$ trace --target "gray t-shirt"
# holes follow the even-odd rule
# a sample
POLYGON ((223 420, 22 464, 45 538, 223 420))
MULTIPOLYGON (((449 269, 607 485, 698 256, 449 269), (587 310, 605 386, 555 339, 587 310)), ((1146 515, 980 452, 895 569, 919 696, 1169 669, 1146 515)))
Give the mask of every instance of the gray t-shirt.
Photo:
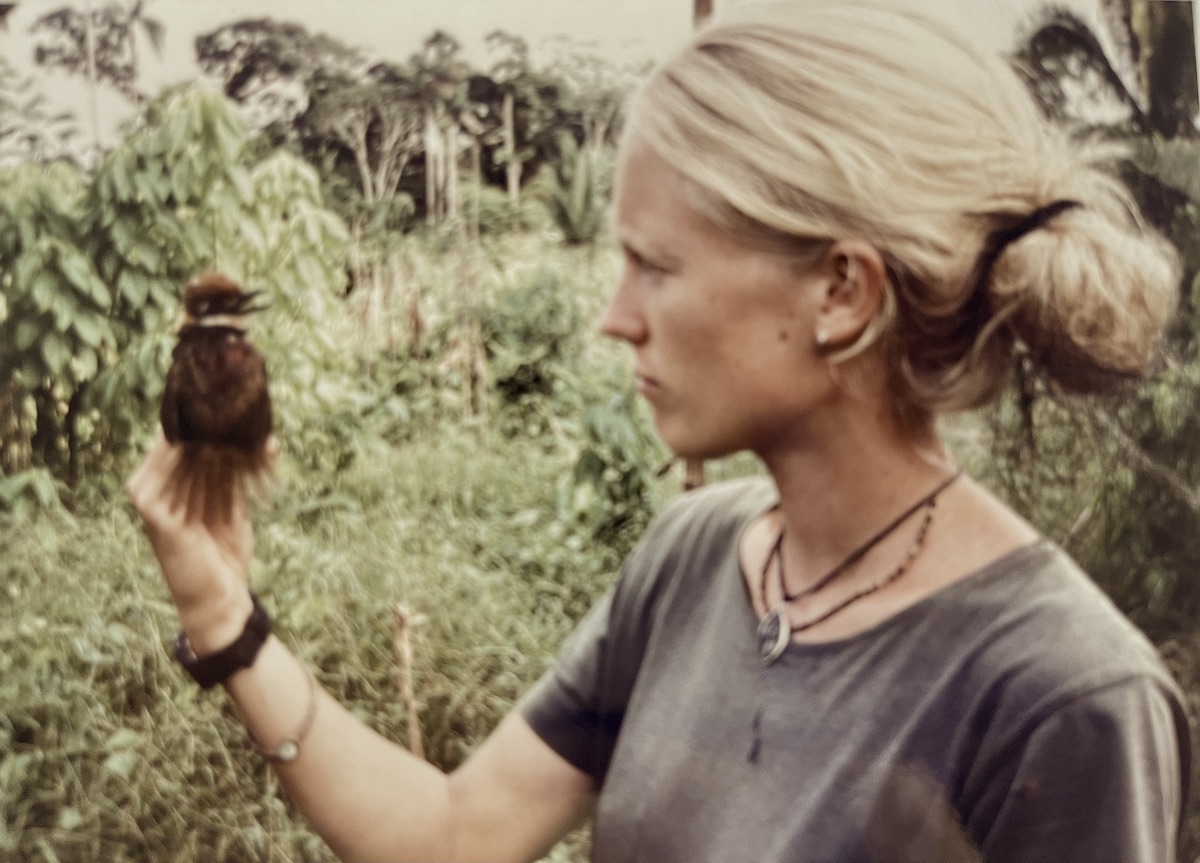
POLYGON ((777 500, 769 481, 749 479, 682 496, 658 519, 626 563, 616 584, 566 641, 556 665, 519 704, 534 730, 563 757, 597 779, 601 788, 593 835, 594 863, 842 863, 988 860, 995 863, 1166 863, 1172 859, 1187 789, 1188 737, 1182 699, 1153 649, 1067 556, 1046 540, 1018 550, 859 635, 823 645, 792 644, 774 664, 764 667, 756 642, 756 620, 739 570, 738 541, 747 524, 777 500))

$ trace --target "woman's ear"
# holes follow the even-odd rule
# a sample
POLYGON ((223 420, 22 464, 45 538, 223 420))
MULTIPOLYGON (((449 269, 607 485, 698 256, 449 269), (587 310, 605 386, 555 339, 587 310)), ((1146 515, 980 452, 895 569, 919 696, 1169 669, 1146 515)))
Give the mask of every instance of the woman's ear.
POLYGON ((815 342, 820 350, 832 352, 853 345, 883 312, 887 298, 887 272, 882 257, 874 246, 862 239, 850 238, 835 242, 828 250, 821 268, 827 276, 824 292, 816 318, 815 342))

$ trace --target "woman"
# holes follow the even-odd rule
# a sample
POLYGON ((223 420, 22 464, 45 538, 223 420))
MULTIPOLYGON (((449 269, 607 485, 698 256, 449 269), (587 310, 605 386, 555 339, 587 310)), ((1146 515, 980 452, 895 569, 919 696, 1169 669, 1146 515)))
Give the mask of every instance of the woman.
POLYGON ((1080 147, 1045 125, 1011 72, 928 23, 903 14, 832 2, 752 6, 705 32, 654 74, 637 99, 619 157, 615 229, 627 263, 601 327, 633 347, 637 382, 663 439, 677 454, 706 459, 749 449, 763 460, 771 479, 722 485, 680 498, 652 527, 607 595, 568 641, 556 666, 465 765, 448 777, 374 735, 329 698, 267 629, 244 587, 253 540, 242 500, 231 519, 205 516, 205 497, 219 492, 184 469, 180 452, 159 441, 129 484, 182 617, 184 663, 206 684, 222 677, 252 736, 275 761, 288 792, 337 853, 354 860, 533 860, 594 808, 596 861, 1170 861, 1186 792, 1186 726, 1178 693, 1149 646, 1059 550, 955 466, 935 432, 938 413, 985 404, 1003 385, 1016 352, 1024 352, 1067 391, 1090 391, 1142 371, 1174 302, 1178 273, 1171 249, 1140 222, 1119 183, 1097 167, 1105 154, 1080 147))

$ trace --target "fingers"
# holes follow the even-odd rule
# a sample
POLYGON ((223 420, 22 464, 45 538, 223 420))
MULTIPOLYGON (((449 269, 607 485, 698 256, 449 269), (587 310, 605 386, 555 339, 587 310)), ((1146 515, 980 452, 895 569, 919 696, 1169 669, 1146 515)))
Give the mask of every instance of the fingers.
POLYGON ((183 448, 168 443, 160 433, 151 446, 146 457, 130 477, 126 485, 126 491, 141 516, 149 522, 170 516, 177 507, 176 500, 183 456, 183 448))
POLYGON ((211 525, 227 524, 232 520, 233 498, 236 488, 239 484, 236 474, 227 460, 218 458, 206 473, 208 500, 204 515, 205 522, 211 525))
POLYGON ((186 490, 183 500, 186 509, 184 515, 185 521, 204 520, 207 513, 206 504, 210 498, 209 487, 213 470, 212 460, 206 452, 192 453, 184 462, 184 476, 182 485, 186 490))
MULTIPOLYGON (((265 497, 262 461, 256 468, 227 453, 168 443, 160 431, 152 443, 143 462, 132 473, 126 484, 126 491, 146 525, 153 530, 189 524, 219 531, 240 530, 242 523, 249 521, 248 481, 256 484, 255 489, 265 497)), ((279 451, 278 441, 272 437, 263 451, 268 470, 273 470, 279 451)))

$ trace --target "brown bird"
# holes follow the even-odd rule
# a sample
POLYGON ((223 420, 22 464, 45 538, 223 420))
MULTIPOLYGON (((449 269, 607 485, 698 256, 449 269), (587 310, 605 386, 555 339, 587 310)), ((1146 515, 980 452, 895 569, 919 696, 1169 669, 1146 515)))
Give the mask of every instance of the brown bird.
POLYGON ((194 277, 186 286, 183 301, 184 313, 161 405, 160 418, 166 438, 173 443, 183 443, 193 450, 211 449, 219 453, 229 466, 255 475, 267 469, 266 445, 272 429, 272 413, 264 358, 246 337, 247 316, 264 308, 253 304, 260 292, 246 292, 233 280, 215 272, 194 277))

